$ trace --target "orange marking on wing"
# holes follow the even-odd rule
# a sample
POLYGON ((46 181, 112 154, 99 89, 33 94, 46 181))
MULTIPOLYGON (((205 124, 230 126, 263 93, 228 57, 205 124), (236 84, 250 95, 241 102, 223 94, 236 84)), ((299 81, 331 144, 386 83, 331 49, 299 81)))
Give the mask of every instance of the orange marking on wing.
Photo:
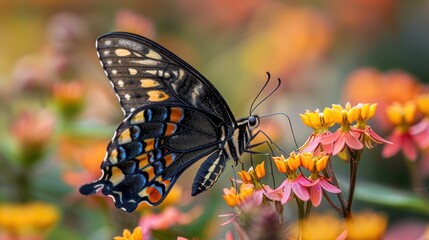
POLYGON ((118 151, 115 149, 111 151, 109 158, 110 163, 112 164, 116 164, 118 161, 117 154, 118 156, 118 151))
POLYGON ((136 157, 137 160, 139 160, 139 169, 143 169, 144 168, 148 165, 149 165, 149 158, 147 153, 143 154, 142 154, 136 157))
POLYGON ((162 195, 160 191, 154 187, 150 186, 152 187, 148 187, 148 189, 146 191, 147 194, 150 202, 154 203, 159 201, 162 197, 162 195))
POLYGON ((167 136, 171 135, 176 131, 177 127, 177 125, 172 123, 167 123, 167 128, 166 126, 165 134, 163 135, 167 136))
POLYGON ((125 129, 118 137, 118 144, 123 144, 128 143, 132 141, 131 134, 131 133, 129 129, 125 129))
POLYGON ((165 163, 165 167, 169 166, 172 162, 173 160, 173 155, 168 155, 164 157, 165 163))
POLYGON ((111 168, 112 175, 109 180, 113 185, 114 186, 118 185, 120 183, 125 179, 125 175, 123 173, 119 168, 114 166, 114 167, 111 168))
POLYGON ((152 166, 148 166, 144 171, 145 172, 148 174, 148 179, 153 179, 155 176, 154 168, 152 166))
POLYGON ((180 121, 183 117, 183 109, 174 107, 173 107, 171 108, 170 109, 171 113, 170 114, 170 121, 173 122, 180 122, 180 121))
POLYGON ((149 139, 144 140, 145 144, 146 144, 144 150, 145 152, 152 151, 155 147, 155 139, 153 138, 149 139))
POLYGON ((131 123, 134 124, 141 123, 145 122, 144 111, 145 110, 143 110, 139 112, 134 115, 131 119, 131 123))
POLYGON ((169 96, 166 92, 158 90, 150 90, 152 91, 148 91, 147 93, 149 97, 149 101, 155 102, 167 100, 169 97, 169 96))
POLYGON ((141 87, 145 88, 149 88, 159 86, 160 84, 156 81, 152 79, 142 79, 140 80, 141 84, 141 87))

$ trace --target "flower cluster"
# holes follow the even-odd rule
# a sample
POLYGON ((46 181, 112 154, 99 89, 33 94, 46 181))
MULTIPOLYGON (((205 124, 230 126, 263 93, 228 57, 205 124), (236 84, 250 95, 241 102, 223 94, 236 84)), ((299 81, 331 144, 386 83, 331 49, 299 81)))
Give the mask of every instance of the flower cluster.
POLYGON ((254 207, 260 207, 269 206, 277 212, 281 220, 284 206, 294 199, 297 205, 301 228, 304 228, 305 220, 310 215, 311 207, 319 207, 323 197, 340 213, 347 218, 351 218, 351 209, 358 165, 362 151, 365 147, 369 149, 373 148, 374 144, 391 143, 378 135, 367 123, 375 114, 377 104, 358 104, 354 106, 348 103, 343 107, 339 105, 334 105, 330 108, 325 108, 322 112, 318 110, 312 112, 308 111, 300 116, 304 124, 313 129, 312 133, 305 143, 300 147, 298 152, 292 152, 286 157, 282 155, 273 157, 273 161, 278 171, 286 177, 277 188, 272 189, 269 185, 262 182, 265 173, 264 162, 258 164, 255 168, 251 167, 248 171, 237 172, 243 182, 238 192, 234 187, 224 190, 224 198, 229 206, 234 207, 235 213, 231 219, 224 224, 229 223, 237 219, 243 224, 249 202, 254 207), (338 156, 350 164, 350 181, 348 191, 348 199, 346 200, 340 187, 331 162, 333 156, 338 156), (328 193, 332 193, 337 196, 341 206, 336 206, 328 193), (331 133, 331 129, 338 123, 339 128, 331 133))
POLYGON ((401 150, 406 158, 411 161, 416 161, 418 153, 417 149, 423 150, 429 147, 429 94, 424 94, 417 97, 415 101, 410 101, 403 104, 395 102, 386 109, 388 120, 395 126, 393 131, 388 138, 394 144, 385 146, 382 153, 384 157, 388 158, 393 156, 401 150), (423 118, 416 124, 418 114, 423 115, 423 118))

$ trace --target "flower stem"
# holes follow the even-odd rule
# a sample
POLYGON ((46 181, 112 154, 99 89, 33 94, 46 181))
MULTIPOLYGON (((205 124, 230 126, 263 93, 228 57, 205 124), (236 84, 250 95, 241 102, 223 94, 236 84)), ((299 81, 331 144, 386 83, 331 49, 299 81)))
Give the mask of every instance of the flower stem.
POLYGON ((298 210, 299 224, 299 229, 298 238, 296 239, 301 239, 302 235, 302 231, 304 227, 305 223, 305 217, 304 202, 298 198, 296 198, 297 206, 298 210))
MULTIPOLYGON (((327 177, 331 179, 331 183, 337 187, 341 189, 341 187, 340 187, 337 179, 332 165, 331 158, 329 158, 327 165, 324 171, 327 176, 327 177)), ((342 192, 336 194, 340 203, 341 207, 341 209, 338 207, 336 207, 337 210, 342 213, 342 214, 345 218, 346 206, 346 204, 345 199, 343 193, 343 191, 340 191, 342 192)))
POLYGON ((349 185, 349 189, 347 205, 346 210, 343 217, 350 218, 352 214, 351 209, 353 201, 356 184, 358 166, 362 151, 363 150, 359 150, 355 151, 348 148, 347 147, 350 157, 349 162, 350 160, 350 172, 349 185))

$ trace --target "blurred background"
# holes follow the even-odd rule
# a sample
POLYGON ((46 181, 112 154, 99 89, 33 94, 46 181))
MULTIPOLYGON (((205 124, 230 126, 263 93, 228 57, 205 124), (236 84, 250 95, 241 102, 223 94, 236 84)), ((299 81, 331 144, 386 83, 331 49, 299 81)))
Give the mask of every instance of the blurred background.
MULTIPOLYGON (((289 114, 299 146, 307 139, 311 131, 301 123, 299 113, 338 104, 365 102, 378 103, 377 115, 372 126, 384 137, 390 133, 392 126, 386 122, 385 107, 394 101, 407 102, 428 89, 425 84, 429 79, 429 1, 364 0, 296 1, 263 0, 171 1, 95 1, 20 0, 22 1, 0 1, 0 239, 108 239, 121 234, 123 228, 134 228, 145 214, 160 210, 142 206, 138 212, 131 214, 115 209, 110 198, 100 196, 82 197, 77 190, 81 184, 97 179, 100 175, 99 167, 105 153, 105 149, 123 115, 114 93, 98 61, 94 45, 96 37, 111 31, 125 31, 135 33, 152 39, 183 58, 211 81, 223 95, 237 118, 248 114, 251 103, 266 80, 268 71, 274 79, 279 78, 283 81, 280 90, 254 111, 260 115, 279 112, 289 114)), ((427 192, 427 181, 418 189, 412 187, 412 174, 407 170, 407 162, 401 154, 389 159, 382 158, 380 145, 363 156, 359 175, 356 209, 371 209, 388 215, 387 235, 398 232, 421 234, 428 224, 429 206, 420 193, 427 192)), ((230 226, 219 226, 224 220, 216 216, 231 211, 222 200, 222 188, 229 188, 232 169, 227 169, 213 189, 194 198, 190 197, 190 186, 198 163, 184 174, 173 191, 175 195, 168 203, 180 209, 180 221, 167 223, 168 227, 153 231, 164 239, 173 238, 178 235, 204 239, 223 239, 230 226)), ((295 149, 288 122, 281 116, 262 121, 262 128, 287 152, 295 149)), ((429 174, 428 153, 422 150, 415 164, 423 179, 429 174)), ((347 165, 339 161, 334 164, 341 178, 347 179, 347 165)), ((286 213, 286 220, 291 221, 296 215, 291 211, 286 213)), ((275 87, 274 83, 267 88, 267 93, 275 87)))

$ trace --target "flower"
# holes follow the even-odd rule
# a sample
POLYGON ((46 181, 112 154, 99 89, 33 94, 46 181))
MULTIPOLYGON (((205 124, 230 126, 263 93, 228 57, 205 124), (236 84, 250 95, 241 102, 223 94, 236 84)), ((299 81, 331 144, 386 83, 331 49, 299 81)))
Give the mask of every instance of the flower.
POLYGON ((323 193, 322 189, 328 192, 335 193, 339 193, 342 191, 338 187, 331 184, 323 175, 319 174, 319 172, 324 170, 329 160, 329 155, 323 154, 314 155, 308 152, 306 153, 300 153, 302 166, 310 171, 311 175, 308 182, 304 182, 303 185, 310 188, 309 193, 312 204, 316 207, 320 205, 323 193))
POLYGON ((420 122, 410 128, 410 133, 414 138, 417 145, 422 149, 423 149, 429 146, 429 94, 423 94, 418 97, 416 101, 417 108, 420 112, 424 114, 425 116, 420 122))
POLYGON ((69 82, 61 81, 56 81, 53 86, 53 95, 59 110, 63 116, 67 119, 73 118, 82 110, 84 101, 84 88, 82 82, 78 81, 67 81, 69 82))
POLYGON ((238 174, 243 181, 243 183, 253 185, 253 190, 254 188, 253 194, 255 198, 256 203, 258 206, 262 204, 264 199, 264 195, 268 199, 277 201, 281 199, 276 194, 272 194, 272 190, 268 185, 262 184, 259 180, 265 176, 265 171, 264 162, 263 162, 259 164, 258 164, 254 170, 252 166, 248 171, 242 171, 238 172, 238 174))
POLYGON ((173 206, 169 206, 164 209, 159 213, 148 213, 143 215, 140 219, 138 224, 141 228, 141 231, 144 239, 151 239, 151 231, 156 230, 164 230, 178 224, 181 225, 185 225, 190 223, 200 216, 202 212, 202 208, 198 206, 193 208, 185 213, 181 212, 177 207, 173 206))
POLYGON ((417 157, 416 141, 410 131, 410 127, 413 123, 415 119, 416 110, 416 106, 414 102, 408 102, 404 104, 396 103, 392 104, 387 110, 388 119, 396 126, 392 133, 387 139, 394 144, 385 145, 382 151, 382 155, 387 158, 391 157, 398 153, 401 150, 406 157, 411 161, 415 161, 417 157))
POLYGON ((133 230, 132 234, 128 229, 124 229, 123 232, 123 236, 119 236, 112 238, 115 240, 143 240, 142 229, 140 226, 138 226, 133 230))
POLYGON ((118 30, 133 33, 151 38, 155 37, 155 30, 153 22, 149 19, 142 15, 140 15, 132 11, 126 10, 121 10, 116 13, 115 18, 115 28, 118 30))
POLYGON ((21 154, 19 159, 23 164, 30 165, 34 164, 41 160, 49 142, 53 135, 55 123, 56 122, 54 117, 51 113, 46 110, 43 110, 36 113, 31 112, 27 111, 21 113, 18 117, 13 123, 11 127, 11 131, 12 137, 16 139, 19 145, 21 154))
POLYGON ((14 237, 31 234, 37 236, 42 236, 48 232, 60 218, 59 210, 54 206, 50 204, 41 202, 30 202, 32 203, 20 204, 16 204, 6 203, 0 204, 0 227, 6 235, 13 238, 10 239, 16 239, 14 237))
POLYGON ((335 124, 332 113, 332 109, 326 107, 321 114, 317 108, 313 113, 307 110, 305 114, 300 114, 300 116, 305 125, 309 126, 309 127, 313 128, 313 132, 304 144, 304 145, 300 147, 300 150, 304 152, 312 152, 316 153, 322 151, 329 153, 331 153, 333 148, 333 143, 326 144, 326 143, 322 141, 323 138, 332 134, 328 129, 335 124))
POLYGON ((387 217, 383 214, 367 211, 355 213, 352 218, 346 220, 347 232, 347 239, 381 239, 387 227, 387 217))
MULTIPOLYGON (((273 190, 269 192, 269 196, 272 197, 277 195, 281 195, 281 199, 279 199, 282 204, 285 204, 291 197, 292 192, 300 199, 304 201, 308 201, 310 199, 308 190, 305 187, 308 181, 302 174, 296 174, 296 170, 301 166, 300 154, 297 154, 293 151, 287 159, 282 155, 279 157, 273 157, 275 163, 277 167, 280 172, 288 174, 288 176, 277 189, 273 190)), ((277 200, 277 197, 273 198, 277 200)))
POLYGON ((384 139, 377 134, 375 132, 366 122, 375 115, 377 104, 364 104, 360 103, 355 106, 357 116, 357 121, 356 125, 351 128, 355 130, 354 132, 357 137, 361 140, 368 149, 370 149, 373 147, 372 143, 374 142, 379 144, 384 143, 392 144, 392 143, 384 139))
MULTIPOLYGON (((345 227, 344 222, 337 218, 335 214, 331 212, 320 214, 315 213, 310 215, 310 216, 307 220, 305 226, 304 224, 300 233, 302 239, 335 239, 344 231, 345 227)), ((299 234, 299 227, 297 221, 290 229, 290 239, 298 239, 297 237, 299 234)))
POLYGON ((333 117, 335 122, 341 125, 341 126, 337 131, 330 135, 323 137, 322 141, 326 144, 334 143, 332 155, 336 155, 341 152, 347 147, 354 150, 362 150, 363 146, 362 142, 355 136, 356 134, 352 128, 351 129, 351 124, 359 118, 358 111, 355 107, 351 107, 350 103, 347 103, 344 109, 341 105, 333 105, 332 107, 333 113, 332 111, 333 117))

